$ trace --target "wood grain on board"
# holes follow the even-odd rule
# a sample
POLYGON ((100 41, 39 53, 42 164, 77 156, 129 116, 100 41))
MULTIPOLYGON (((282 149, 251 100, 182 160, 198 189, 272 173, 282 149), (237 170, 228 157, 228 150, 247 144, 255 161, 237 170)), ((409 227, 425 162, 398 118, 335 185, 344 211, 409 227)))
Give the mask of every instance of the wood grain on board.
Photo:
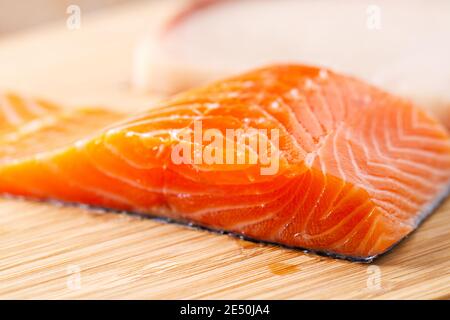
MULTIPOLYGON (((149 298, 153 299, 184 298, 288 299, 299 298, 425 298, 448 299, 450 295, 450 201, 446 201, 420 228, 391 252, 369 265, 359 264, 325 258, 275 246, 257 244, 232 237, 149 219, 142 219, 121 214, 98 212, 86 209, 7 199, 0 199, 0 298, 149 298)), ((0 38, 0 87, 45 97, 70 105, 99 105, 131 111, 147 107, 159 97, 135 92, 129 86, 130 68, 134 44, 139 37, 171 12, 178 2, 164 1, 126 5, 107 11, 84 16, 81 30, 69 31, 63 21, 27 32, 0 38)))

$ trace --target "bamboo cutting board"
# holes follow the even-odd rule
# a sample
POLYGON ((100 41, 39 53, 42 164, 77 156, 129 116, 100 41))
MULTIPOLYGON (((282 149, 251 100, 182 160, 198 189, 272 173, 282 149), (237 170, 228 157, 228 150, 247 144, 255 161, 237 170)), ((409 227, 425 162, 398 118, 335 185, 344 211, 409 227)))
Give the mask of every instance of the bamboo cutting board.
MULTIPOLYGON (((377 260, 371 265, 358 264, 306 254, 299 251, 244 241, 230 236, 217 234, 151 219, 142 219, 122 214, 101 212, 75 207, 62 207, 48 204, 6 199, 0 199, 0 298, 140 298, 163 299, 214 298, 239 299, 262 298, 276 299, 297 298, 427 298, 450 299, 450 199, 413 234, 387 255, 377 260)), ((69 105, 95 104, 132 111, 147 107, 157 98, 131 90, 129 84, 132 49, 138 35, 155 25, 171 11, 176 3, 163 1, 158 3, 140 3, 82 17, 81 30, 71 31, 67 29, 64 20, 40 29, 0 39, 0 87, 51 98, 69 105)))

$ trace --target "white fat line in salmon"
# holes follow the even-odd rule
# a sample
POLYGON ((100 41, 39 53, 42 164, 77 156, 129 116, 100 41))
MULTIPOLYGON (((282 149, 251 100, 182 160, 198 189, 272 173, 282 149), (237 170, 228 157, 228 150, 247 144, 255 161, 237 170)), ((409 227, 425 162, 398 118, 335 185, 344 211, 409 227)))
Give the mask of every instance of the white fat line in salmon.
POLYGON ((209 165, 230 165, 234 164, 243 165, 254 165, 258 164, 261 166, 260 171, 260 175, 276 175, 279 169, 279 129, 273 129, 269 130, 252 128, 244 129, 225 129, 225 136, 221 130, 214 128, 203 129, 202 121, 196 119, 193 123, 193 129, 190 127, 176 132, 175 137, 178 142, 172 149, 171 155, 171 159, 174 164, 209 165))

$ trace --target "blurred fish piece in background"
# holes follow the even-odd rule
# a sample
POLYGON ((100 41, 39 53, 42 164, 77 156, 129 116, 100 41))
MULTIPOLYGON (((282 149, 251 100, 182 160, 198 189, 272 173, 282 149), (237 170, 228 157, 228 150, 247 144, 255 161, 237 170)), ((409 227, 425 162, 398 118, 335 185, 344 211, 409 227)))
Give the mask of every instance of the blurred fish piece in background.
POLYGON ((200 0, 193 2, 177 14, 156 34, 149 34, 142 39, 136 50, 134 60, 133 80, 136 87, 145 90, 172 93, 203 83, 259 66, 279 62, 297 62, 324 66, 362 78, 389 91, 409 98, 433 111, 450 127, 450 43, 446 40, 450 39, 450 2, 443 0, 426 1, 418 0, 345 0, 341 1, 325 0, 314 1, 300 0, 200 0))

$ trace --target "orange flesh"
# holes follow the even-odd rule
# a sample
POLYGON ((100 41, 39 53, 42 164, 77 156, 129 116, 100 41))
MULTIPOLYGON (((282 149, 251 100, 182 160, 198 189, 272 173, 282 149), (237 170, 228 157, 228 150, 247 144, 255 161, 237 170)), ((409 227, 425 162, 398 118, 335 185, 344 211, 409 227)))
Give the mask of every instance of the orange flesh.
MULTIPOLYGON (((314 67, 288 65, 265 68, 179 95, 141 114, 121 121, 123 115, 96 109, 64 112, 49 104, 8 94, 0 102, 0 192, 41 199, 52 199, 162 216, 241 234, 251 238, 361 259, 369 258, 383 253, 416 228, 419 221, 448 190, 450 179, 450 137, 442 125, 410 103, 352 78, 314 67), (170 155, 179 141, 173 133, 193 128, 195 120, 201 121, 204 129, 217 129, 223 133, 228 129, 276 129, 279 133, 279 170, 273 175, 261 175, 262 164, 175 164, 170 155)), ((231 152, 237 153, 237 144, 231 152)))

